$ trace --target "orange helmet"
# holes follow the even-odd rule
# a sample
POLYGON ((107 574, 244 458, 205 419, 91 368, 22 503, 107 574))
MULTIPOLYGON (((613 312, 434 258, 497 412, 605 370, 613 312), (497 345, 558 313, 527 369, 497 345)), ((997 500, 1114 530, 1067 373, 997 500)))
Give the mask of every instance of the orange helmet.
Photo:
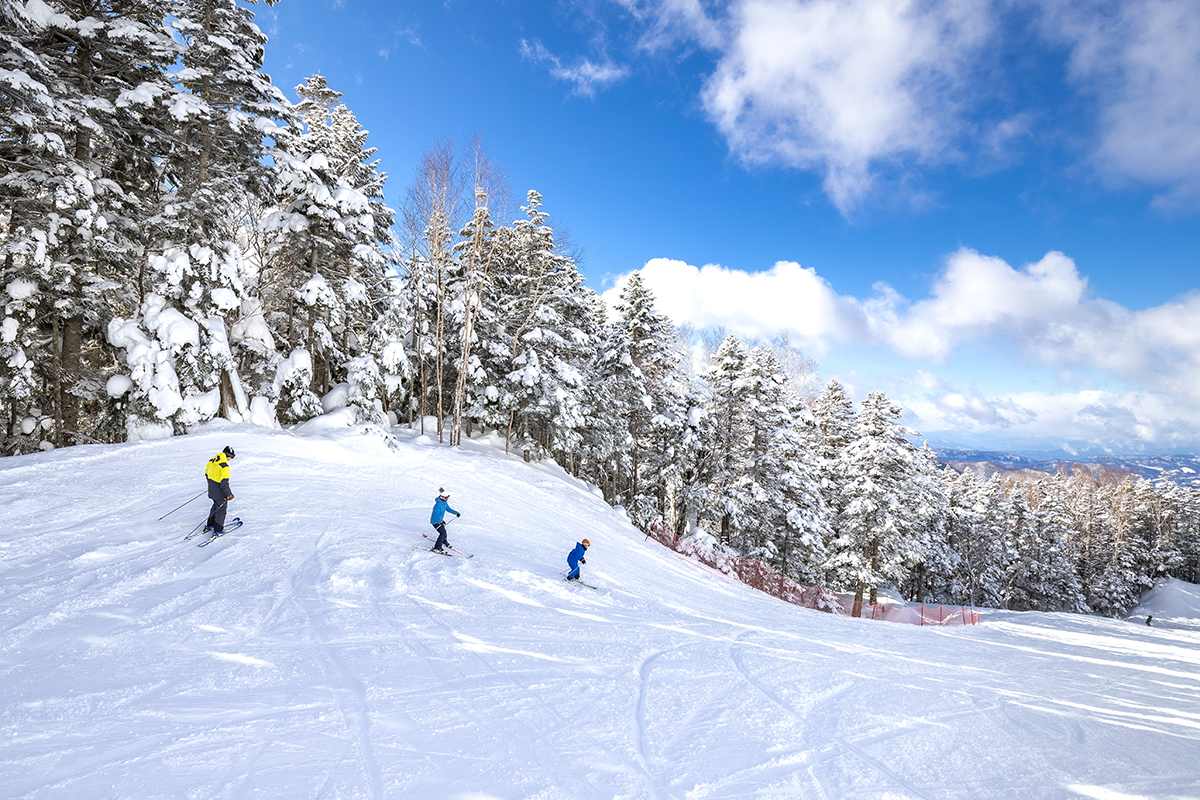
POLYGON ((586 547, 590 547, 590 543, 589 540, 585 538, 585 539, 582 540, 581 544, 586 547))

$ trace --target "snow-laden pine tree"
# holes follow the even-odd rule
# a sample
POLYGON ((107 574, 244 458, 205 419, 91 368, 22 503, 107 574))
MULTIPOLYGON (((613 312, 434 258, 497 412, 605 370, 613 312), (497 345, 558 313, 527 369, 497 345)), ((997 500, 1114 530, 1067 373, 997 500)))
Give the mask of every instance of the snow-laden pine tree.
POLYGON ((411 407, 414 370, 406 343, 412 328, 412 315, 408 305, 409 296, 398 276, 391 276, 383 283, 388 289, 382 301, 383 309, 370 325, 363 342, 366 352, 372 355, 379 369, 382 382, 382 403, 391 424, 399 424, 411 407))
POLYGON ((0 138, 4 167, 0 190, 7 200, 0 284, 8 286, 13 307, 6 313, 0 347, 4 347, 10 433, 20 417, 39 418, 35 438, 61 445, 117 435, 117 431, 101 430, 109 404, 103 390, 112 371, 112 352, 103 335, 109 319, 136 301, 144 196, 155 181, 155 159, 162 151, 165 133, 160 112, 150 106, 168 87, 162 71, 178 51, 162 24, 167 6, 160 2, 86 1, 44 2, 33 0, 23 6, 4 2, 0 17, 4 47, 0 83, 5 123, 0 138))
POLYGON ((718 497, 712 490, 719 465, 719 424, 710 410, 713 404, 711 390, 702 382, 694 381, 687 385, 679 400, 680 417, 678 443, 675 448, 677 483, 671 491, 676 506, 674 531, 677 536, 699 536, 706 534, 701 525, 702 521, 718 516, 718 497))
POLYGON ((813 403, 812 412, 817 431, 816 453, 820 479, 821 491, 830 514, 835 535, 845 495, 842 491, 844 477, 839 466, 844 450, 852 439, 855 414, 852 404, 842 384, 835 379, 830 379, 813 403))
POLYGON ((772 351, 756 347, 747 352, 738 382, 745 404, 744 474, 736 484, 737 497, 742 500, 735 539, 741 554, 776 562, 775 532, 785 529, 786 513, 780 487, 776 482, 782 466, 774 449, 778 432, 791 426, 791 421, 783 397, 784 378, 772 351))
POLYGON ((655 510, 642 508, 640 503, 629 501, 624 492, 632 485, 631 474, 634 470, 634 454, 636 447, 628 418, 635 413, 633 406, 642 404, 645 397, 644 378, 633 362, 629 329, 618 319, 603 326, 597 345, 595 358, 591 371, 588 433, 584 441, 585 453, 594 466, 593 479, 604 490, 606 501, 625 505, 637 525, 642 526, 654 520, 655 510))
POLYGON ((56 123, 44 117, 55 109, 49 88, 55 78, 50 66, 37 55, 35 41, 42 28, 20 3, 4 0, 0 4, 0 115, 8 124, 0 126, 0 158, 7 167, 0 176, 0 249, 0 285, 5 287, 0 333, 0 453, 7 455, 29 452, 53 435, 42 429, 43 405, 52 410, 53 391, 51 382, 37 369, 39 357, 45 364, 39 320, 42 316, 39 281, 45 262, 44 219, 54 208, 46 201, 54 189, 43 180, 50 166, 45 163, 54 153, 41 144, 45 137, 40 131, 56 123))
POLYGON ((594 353, 594 340, 599 334, 590 297, 594 293, 585 286, 573 259, 557 251, 553 231, 546 222, 548 214, 541 210, 542 195, 531 189, 524 209, 526 217, 513 223, 513 241, 496 279, 507 299, 505 310, 506 326, 514 332, 510 371, 505 375, 504 404, 511 414, 506 439, 524 451, 525 458, 540 458, 552 454, 564 454, 579 446, 585 421, 585 374, 594 353))
POLYGON ((1100 487, 1092 474, 1084 470, 1069 472, 1061 469, 1056 478, 1057 489, 1064 497, 1071 519, 1073 538, 1076 543, 1077 555, 1076 566, 1091 605, 1094 587, 1099 584, 1099 577, 1105 568, 1107 551, 1104 539, 1107 514, 1100 487))
POLYGON ((1091 587, 1089 603, 1093 610, 1107 616, 1120 616, 1137 604, 1143 592, 1152 586, 1153 559, 1151 549, 1153 525, 1145 494, 1139 490, 1139 485, 1149 485, 1128 475, 1122 480, 1102 486, 1101 495, 1107 497, 1107 512, 1099 547, 1104 556, 1091 587))
POLYGON ((1150 572, 1152 577, 1157 578, 1176 572, 1183 564, 1185 559, 1184 550, 1185 537, 1183 524, 1186 519, 1187 494, 1177 483, 1165 481, 1153 484, 1148 481, 1139 481, 1138 491, 1144 505, 1149 531, 1152 563, 1150 572))
POLYGON ((722 545, 736 545, 737 534, 742 528, 741 517, 745 504, 751 500, 743 494, 744 480, 748 473, 748 400, 743 377, 748 355, 746 349, 736 337, 730 334, 720 344, 705 378, 711 392, 709 411, 716 424, 716 440, 714 444, 714 468, 710 486, 717 503, 716 513, 719 521, 719 539, 722 545))
POLYGON ((831 531, 829 511, 821 492, 819 462, 813 447, 817 436, 815 421, 800 397, 789 389, 789 382, 773 351, 755 347, 748 355, 743 375, 748 401, 747 427, 749 432, 748 453, 749 474, 744 493, 754 501, 744 507, 741 519, 749 546, 745 555, 763 558, 781 572, 806 583, 823 583, 823 569, 828 559, 828 543, 831 531))
POLYGON ((669 320, 655 309, 655 296, 644 284, 640 271, 634 271, 622 287, 616 307, 617 322, 627 334, 629 363, 634 373, 620 384, 622 417, 627 427, 630 452, 628 507, 637 519, 648 521, 664 516, 667 487, 671 479, 674 435, 680 418, 678 381, 680 364, 675 331, 669 320))
POLYGON ((844 448, 838 466, 843 476, 843 494, 829 567, 840 584, 855 587, 854 615, 859 617, 865 593, 869 591, 869 601, 875 603, 878 586, 892 582, 899 584, 906 578, 906 565, 920 555, 909 552, 918 540, 911 534, 917 518, 908 503, 919 456, 915 447, 907 437, 915 433, 899 424, 901 409, 886 398, 882 392, 871 392, 863 402, 855 421, 850 443, 844 448))
POLYGON ((450 351, 457 351, 457 362, 454 372, 452 443, 459 444, 465 427, 468 435, 474 424, 498 426, 502 418, 499 389, 495 386, 496 378, 501 372, 509 345, 503 325, 503 311, 496 289, 494 272, 504 260, 504 248, 509 238, 500 234, 492 219, 488 194, 483 185, 476 181, 474 210, 455 247, 457 268, 448 284, 451 330, 458 332, 460 340, 450 351))
POLYGON ((1087 610, 1084 594, 1073 562, 1070 540, 1069 518, 1061 498, 1051 491, 1048 480, 1038 480, 1014 487, 1009 513, 1008 525, 1005 599, 1007 609, 1026 610, 1081 612, 1087 610))
POLYGON ((1172 575, 1193 583, 1200 583, 1200 487, 1194 486, 1177 488, 1178 506, 1178 519, 1174 526, 1180 561, 1173 569, 1172 575))
POLYGON ((387 276, 393 251, 390 230, 394 214, 383 201, 384 174, 379 173, 374 148, 366 147, 367 132, 321 75, 313 75, 295 90, 301 99, 294 108, 303 125, 280 132, 275 153, 277 206, 263 224, 271 234, 268 265, 261 286, 268 303, 267 316, 290 350, 307 349, 313 364, 313 391, 322 395, 338 382, 349 382, 349 403, 364 421, 384 422, 389 396, 384 376, 392 373, 379 362, 389 350, 391 368, 403 369, 406 359, 395 359, 395 346, 402 346, 401 319, 383 327, 377 324, 386 311, 405 308, 391 293, 387 276))
POLYGON ((909 501, 913 516, 913 525, 904 566, 908 576, 900 585, 902 595, 913 602, 935 602, 938 598, 938 587, 948 584, 954 559, 947 537, 947 523, 950 511, 946 483, 935 452, 926 443, 918 450, 909 501))
POLYGON ((276 121, 289 118, 289 104, 261 70, 266 38, 254 24, 251 9, 235 0, 168 0, 165 14, 182 48, 170 91, 155 97, 153 106, 166 112, 172 122, 167 147, 159 162, 158 195, 151 199, 155 213, 147 220, 147 269, 141 281, 142 302, 131 319, 114 319, 109 325, 109 341, 122 349, 133 380, 134 412, 128 422, 130 437, 166 435, 217 415, 240 420, 250 417, 252 404, 240 377, 240 361, 262 357, 263 347, 243 349, 231 336, 231 328, 258 307, 251 292, 242 248, 246 195, 266 195, 268 171, 265 138, 278 131, 276 121))
POLYGON ((972 470, 966 469, 949 484, 949 514, 947 520, 947 535, 950 548, 953 552, 951 579, 947 592, 946 601, 967 605, 997 607, 1001 605, 1004 558, 1004 536, 999 526, 1004 515, 1003 496, 997 480, 981 481, 972 470))

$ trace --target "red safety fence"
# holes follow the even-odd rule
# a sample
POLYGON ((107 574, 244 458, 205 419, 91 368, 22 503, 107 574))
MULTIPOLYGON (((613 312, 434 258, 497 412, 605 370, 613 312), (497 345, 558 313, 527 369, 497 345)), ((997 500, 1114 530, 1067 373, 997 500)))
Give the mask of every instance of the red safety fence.
MULTIPOLYGON (((646 535, 673 550, 754 588, 787 602, 807 608, 835 614, 852 614, 853 600, 841 597, 825 589, 801 585, 776 571, 760 560, 745 559, 718 552, 698 544, 694 539, 678 537, 663 525, 656 522, 649 526, 646 535)), ((929 606, 891 606, 863 603, 861 616, 867 618, 921 625, 959 625, 978 624, 979 612, 963 607, 929 606)))
POLYGON ((646 535, 677 552, 763 592, 793 604, 828 613, 841 614, 842 609, 837 596, 827 590, 802 585, 782 575, 760 560, 745 559, 714 551, 699 544, 693 539, 676 537, 672 531, 657 523, 651 523, 646 535))
MULTIPOLYGON (((914 605, 898 606, 864 603, 862 604, 861 617, 866 618, 920 625, 973 625, 979 623, 979 612, 962 606, 946 606, 914 605)), ((853 598, 841 598, 843 613, 852 614, 853 598)))

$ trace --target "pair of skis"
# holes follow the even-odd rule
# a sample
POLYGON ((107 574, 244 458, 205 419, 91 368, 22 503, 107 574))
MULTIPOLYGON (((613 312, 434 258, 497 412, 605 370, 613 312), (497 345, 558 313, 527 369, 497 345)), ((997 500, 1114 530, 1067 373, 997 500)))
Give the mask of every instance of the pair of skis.
MULTIPOLYGON (((227 523, 223 531, 219 533, 214 533, 210 531, 205 531, 211 535, 204 541, 199 543, 198 546, 203 547, 209 544, 216 539, 236 529, 241 527, 243 523, 239 517, 236 517, 227 523)), ((185 537, 185 541, 189 540, 201 532, 199 525, 196 530, 194 530, 185 537)))
MULTIPOLYGON (((452 547, 446 545, 451 552, 440 551, 425 547, 414 545, 414 549, 422 550, 427 552, 431 552, 450 557, 454 557, 473 558, 473 554, 469 554, 452 547)), ((422 533, 423 537, 427 539, 435 539, 426 533, 422 533)))

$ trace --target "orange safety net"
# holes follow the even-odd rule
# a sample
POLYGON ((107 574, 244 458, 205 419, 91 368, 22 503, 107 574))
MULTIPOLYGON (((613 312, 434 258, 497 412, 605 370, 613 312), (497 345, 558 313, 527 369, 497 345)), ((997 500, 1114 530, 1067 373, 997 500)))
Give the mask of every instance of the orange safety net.
MULTIPOLYGON (((767 594, 796 605, 833 614, 852 614, 853 599, 844 599, 825 589, 799 584, 776 571, 760 560, 745 559, 720 553, 700 545, 693 539, 678 537, 663 525, 654 521, 648 528, 646 536, 679 553, 767 594)), ((885 606, 877 604, 863 603, 861 614, 865 618, 922 625, 973 625, 979 622, 979 612, 963 607, 931 606, 885 606)))
POLYGON ((676 537, 674 533, 659 523, 651 523, 646 535, 677 552, 763 592, 793 604, 828 613, 840 614, 842 610, 837 596, 825 589, 801 585, 779 573, 761 561, 741 558, 714 551, 698 544, 692 539, 676 537))

